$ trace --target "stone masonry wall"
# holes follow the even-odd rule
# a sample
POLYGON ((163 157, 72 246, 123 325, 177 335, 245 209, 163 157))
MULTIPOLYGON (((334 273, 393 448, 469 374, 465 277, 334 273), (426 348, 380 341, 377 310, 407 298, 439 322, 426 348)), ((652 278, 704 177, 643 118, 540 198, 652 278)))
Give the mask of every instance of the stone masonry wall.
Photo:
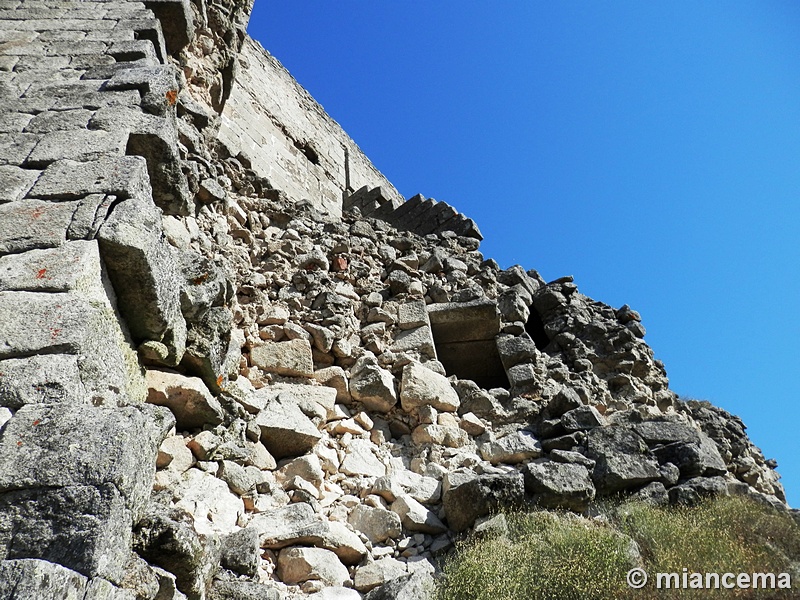
POLYGON ((332 215, 340 216, 343 196, 366 185, 371 188, 383 186, 391 199, 403 200, 391 184, 372 164, 352 139, 294 79, 283 66, 256 41, 248 38, 239 57, 241 74, 234 86, 223 113, 219 139, 229 150, 232 156, 243 155, 257 173, 267 178, 274 188, 283 190, 292 201, 309 200, 332 215))

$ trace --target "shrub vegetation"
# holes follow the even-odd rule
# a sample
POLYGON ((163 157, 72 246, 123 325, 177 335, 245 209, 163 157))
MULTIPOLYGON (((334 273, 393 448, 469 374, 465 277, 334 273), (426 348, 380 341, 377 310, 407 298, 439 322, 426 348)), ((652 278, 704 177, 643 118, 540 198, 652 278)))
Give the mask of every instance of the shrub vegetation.
POLYGON ((792 590, 656 589, 655 573, 704 573, 789 573, 795 590, 800 586, 800 524, 788 513, 742 497, 712 499, 694 507, 656 507, 640 503, 608 503, 599 507, 602 517, 590 519, 567 513, 539 511, 506 513, 508 532, 460 543, 445 563, 442 578, 437 589, 437 600, 622 600, 726 598, 792 598, 800 595, 792 590), (632 567, 642 567, 651 577, 642 590, 627 587, 626 574, 632 567))

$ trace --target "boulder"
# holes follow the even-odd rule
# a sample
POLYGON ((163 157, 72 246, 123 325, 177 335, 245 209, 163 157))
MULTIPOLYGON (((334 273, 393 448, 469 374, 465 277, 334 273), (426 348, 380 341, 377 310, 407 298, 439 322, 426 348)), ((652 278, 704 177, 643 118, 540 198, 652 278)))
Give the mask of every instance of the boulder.
POLYGON ((403 409, 408 412, 412 412, 421 406, 431 406, 437 410, 453 412, 457 411, 460 405, 460 401, 458 395, 445 377, 427 368, 419 363, 412 362, 403 368, 400 398, 403 409))
POLYGON ((172 492, 175 498, 175 506, 192 515, 194 527, 198 533, 203 535, 224 534, 230 533, 236 530, 239 519, 244 513, 244 505, 241 499, 230 492, 228 483, 208 473, 192 467, 181 476, 172 492))
POLYGON ((177 430, 186 431, 199 428, 206 424, 215 425, 222 423, 224 416, 224 412, 220 404, 212 395, 201 379, 196 377, 189 377, 176 373, 153 370, 148 370, 146 376, 148 391, 147 402, 154 405, 165 406, 170 409, 175 416, 177 430))
POLYGON ((448 524, 451 529, 457 532, 463 531, 472 525, 476 519, 504 508, 521 506, 524 501, 524 486, 522 474, 518 473, 478 475, 470 471, 455 471, 446 474, 443 484, 443 504, 448 524))
POLYGON ((354 576, 354 588, 360 592, 364 593, 395 579, 407 575, 406 565, 402 562, 390 557, 386 557, 366 564, 356 568, 354 576))
POLYGON ((497 440, 481 444, 480 449, 482 458, 494 464, 502 463, 509 464, 516 464, 542 455, 542 446, 530 432, 523 430, 502 437, 497 440))
POLYGON ((704 433, 696 432, 696 439, 692 441, 677 441, 655 448, 653 452, 661 464, 671 463, 679 468, 681 476, 685 478, 704 476, 724 475, 727 471, 727 467, 719 452, 716 443, 704 433))
POLYGON ((606 425, 606 419, 592 406, 581 406, 568 411, 561 416, 561 422, 565 430, 568 432, 587 430, 606 425))
POLYGON ((434 513, 408 495, 403 494, 394 501, 391 506, 391 510, 399 516, 402 523, 405 528, 410 531, 433 534, 439 534, 448 530, 434 513))
POLYGON ((258 531, 261 547, 277 550, 288 546, 301 544, 312 545, 322 545, 326 536, 329 532, 328 524, 314 510, 309 504, 300 502, 288 505, 279 509, 258 514, 252 518, 250 526, 258 531))
POLYGON ((429 573, 423 572, 416 572, 405 576, 396 578, 370 591, 364 596, 364 600, 426 600, 433 598, 433 594, 435 589, 435 583, 433 578, 429 573))
POLYGON ((282 394, 265 404, 265 409, 260 412, 256 418, 256 422, 261 431, 261 441, 273 456, 278 459, 290 456, 298 456, 309 452, 323 436, 311 420, 306 416, 292 397, 282 394))
POLYGON ((610 494, 626 489, 643 485, 660 477, 658 462, 641 437, 636 432, 621 425, 612 425, 605 427, 598 427, 589 432, 586 442, 587 455, 596 461, 592 478, 600 494, 610 494))
POLYGON ((300 338, 281 342, 266 342, 255 346, 251 349, 250 356, 251 365, 258 367, 266 372, 287 376, 312 377, 314 370, 311 346, 307 340, 300 338))
POLYGON ((362 504, 358 504, 350 513, 348 517, 348 522, 352 525, 354 529, 362 533, 374 544, 380 543, 390 538, 398 538, 402 532, 401 520, 399 515, 392 511, 362 504))
POLYGON ((386 473, 386 467, 376 455, 373 450, 376 448, 370 441, 362 439, 353 439, 347 447, 345 456, 340 466, 340 472, 351 476, 360 475, 370 477, 383 477, 386 473))
POLYGON ((367 409, 378 412, 388 412, 397 402, 397 397, 394 385, 394 379, 390 372, 378 366, 373 356, 366 356, 359 359, 351 369, 350 392, 353 399, 362 402, 367 409))
POLYGON ((331 551, 319 548, 297 547, 288 547, 282 549, 278 555, 277 574, 282 581, 290 585, 295 585, 311 580, 320 581, 327 586, 342 586, 349 578, 348 570, 331 551))
POLYGON ((254 528, 245 528, 221 537, 221 566, 237 573, 248 576, 256 575, 260 560, 259 532, 254 528))
POLYGON ((561 508, 581 512, 585 511, 589 503, 595 498, 595 489, 588 469, 582 465, 541 460, 532 462, 524 466, 523 473, 526 492, 532 495, 535 503, 545 508, 561 508))

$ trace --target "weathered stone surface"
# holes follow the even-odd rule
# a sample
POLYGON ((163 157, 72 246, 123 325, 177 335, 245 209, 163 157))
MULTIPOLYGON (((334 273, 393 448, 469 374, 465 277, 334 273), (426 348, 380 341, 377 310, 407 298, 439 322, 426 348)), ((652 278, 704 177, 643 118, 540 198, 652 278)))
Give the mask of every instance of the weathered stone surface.
POLYGON ((179 473, 183 473, 193 465, 194 461, 191 450, 186 446, 187 439, 180 435, 176 435, 168 437, 164 440, 159 448, 156 463, 157 469, 166 468, 179 473))
POLYGON ((224 417, 224 412, 218 401, 211 394, 200 378, 189 377, 176 373, 153 370, 148 370, 146 376, 148 391, 147 402, 151 404, 168 407, 175 416, 177 429, 184 431, 199 428, 206 424, 216 425, 222 422, 224 417))
POLYGON ((0 361, 0 405, 16 410, 26 404, 66 402, 89 402, 90 398, 82 382, 77 355, 48 354, 0 361))
POLYGON ((259 533, 253 528, 245 528, 227 535, 221 539, 221 565, 225 568, 244 575, 252 576, 256 574, 259 563, 260 554, 259 533))
POLYGON ((354 588, 360 592, 364 593, 395 579, 407 575, 407 570, 405 564, 391 557, 381 559, 371 562, 357 568, 354 575, 354 588))
POLYGON ((678 467, 683 478, 720 475, 727 473, 727 467, 720 455, 716 443, 703 433, 697 432, 696 441, 677 441, 655 448, 653 452, 661 464, 671 463, 678 467))
POLYGON ((358 564, 366 555, 368 551, 366 547, 357 534, 349 529, 344 523, 336 521, 327 522, 328 530, 324 535, 321 544, 321 546, 334 552, 338 557, 340 561, 346 565, 351 565, 358 564))
POLYGON ((99 486, 111 484, 118 490, 134 514, 139 514, 149 494, 154 473, 157 450, 167 432, 174 422, 170 414, 162 409, 147 407, 106 408, 83 405, 33 405, 22 407, 0 433, 0 492, 15 490, 91 485, 99 486))
POLYGON ((220 546, 217 536, 199 536, 190 523, 185 522, 178 514, 171 514, 167 509, 151 503, 143 519, 137 525, 134 532, 134 549, 152 565, 157 565, 175 576, 175 581, 179 590, 191 598, 201 598, 219 565, 220 555, 220 546))
POLYGON ((235 531, 240 518, 244 513, 244 505, 241 499, 235 495, 230 493, 229 486, 222 480, 208 473, 195 468, 191 468, 181 475, 173 489, 175 500, 175 506, 192 516, 194 529, 201 535, 213 537, 214 534, 227 534, 235 531))
POLYGON ((561 422, 564 428, 569 432, 587 430, 606 425, 606 419, 592 406, 580 406, 580 407, 570 410, 563 414, 561 418, 561 422))
POLYGON ((23 169, 16 166, 6 165, 0 165, 0 202, 15 202, 23 199, 39 175, 39 171, 28 169, 23 169))
POLYGON ((534 501, 540 506, 547 508, 563 508, 580 512, 584 511, 595 496, 595 489, 588 469, 583 465, 548 461, 534 461, 524 466, 523 471, 526 492, 533 495, 534 501))
POLYGON ((37 200, 24 200, 12 203, 0 204, 0 254, 24 252, 32 249, 57 247, 65 242, 68 230, 78 209, 79 202, 54 203, 37 200))
POLYGON ((54 563, 36 559, 0 560, 0 597, 12 600, 29 600, 50 598, 68 600, 84 600, 88 583, 88 579, 76 572, 54 563))
POLYGON ((329 530, 326 522, 314 510, 308 503, 295 503, 276 510, 255 515, 252 520, 250 526, 257 530, 259 534, 261 547, 273 549, 279 549, 287 546, 303 544, 312 545, 322 545, 329 530))
POLYGON ((603 494, 612 493, 629 488, 642 485, 659 478, 658 463, 640 436, 631 430, 619 425, 595 428, 588 435, 586 445, 588 456, 597 461, 592 477, 598 491, 603 494))
POLYGON ((340 471, 348 475, 361 475, 369 477, 383 477, 386 473, 386 467, 373 452, 374 445, 367 440, 359 439, 352 440, 347 448, 345 456, 340 466, 340 471))
POLYGON ((311 347, 308 341, 303 339, 295 339, 282 342, 267 342, 256 346, 251 350, 250 357, 252 364, 268 372, 290 376, 313 377, 313 361, 311 347))
POLYGON ((297 384, 273 384, 258 391, 256 395, 268 402, 273 398, 281 396, 285 399, 290 398, 308 415, 322 414, 326 420, 333 418, 335 414, 336 392, 333 388, 325 386, 297 384))
POLYGON ((472 472, 455 471, 446 475, 443 484, 443 504, 448 524, 451 529, 457 532, 463 531, 472 525, 476 519, 499 509, 521 505, 524 499, 524 486, 522 474, 517 473, 502 475, 477 475, 472 472))
POLYGON ((180 300, 181 280, 167 242, 163 236, 160 213, 150 201, 127 200, 117 205, 98 233, 101 252, 117 295, 120 311, 124 317, 134 339, 138 343, 151 340, 163 343, 169 350, 168 365, 177 365, 183 356, 186 345, 186 323, 181 312, 180 300))
POLYGON ((532 458, 539 458, 542 454, 542 446, 530 431, 521 430, 510 434, 496 440, 481 444, 480 448, 481 456, 493 464, 503 463, 508 464, 516 464, 532 458))
POLYGON ((418 363, 410 363, 403 368, 400 398, 403 409, 409 412, 427 404, 440 411, 457 411, 460 405, 459 397, 446 378, 418 363))
POLYGON ((373 544, 382 542, 390 538, 396 538, 400 536, 402 532, 401 520, 399 515, 395 512, 380 508, 360 504, 353 509, 348 517, 348 522, 358 531, 364 534, 373 544))
POLYGON ((432 597, 435 588, 435 584, 433 578, 430 574, 420 572, 397 578, 367 593, 364 600, 425 600, 432 597))
POLYGON ((429 326, 425 325, 416 328, 403 331, 397 335, 391 349, 397 352, 416 351, 427 357, 436 359, 437 355, 433 337, 429 326))
POLYGON ((291 456, 298 456, 310 451, 323 436, 311 420, 302 411, 293 397, 281 394, 277 397, 267 402, 265 409, 258 414, 256 421, 261 430, 261 441, 275 458, 280 458, 291 456))
POLYGON ((292 585, 311 580, 317 580, 327 585, 336 586, 342 586, 349 578, 349 574, 346 568, 331 551, 319 548, 289 547, 281 550, 278 557, 277 573, 281 580, 288 584, 292 585))
POLYGON ((435 514, 414 499, 409 495, 403 494, 392 503, 391 507, 392 511, 398 514, 404 527, 410 531, 414 531, 432 534, 438 534, 448 530, 435 514))
POLYGON ((324 475, 319 458, 313 453, 308 455, 299 457, 289 462, 282 467, 279 472, 280 476, 287 480, 295 477, 299 477, 307 481, 319 489, 322 485, 324 480, 324 475))
POLYGON ((351 371, 350 388, 352 398, 363 403, 367 409, 379 412, 388 412, 397 402, 397 396, 394 385, 394 380, 390 372, 378 366, 374 358, 366 356, 358 360, 351 371))
POLYGON ((144 158, 133 156, 105 157, 89 162, 78 162, 71 160, 60 160, 49 165, 27 195, 31 198, 51 199, 55 200, 74 199, 97 193, 112 194, 122 198, 133 198, 145 201, 152 197, 152 190, 147 172, 147 166, 144 158))
POLYGON ((133 516, 124 499, 111 482, 98 485, 70 485, 62 487, 23 489, 0 493, 0 560, 28 558, 37 558, 60 564, 89 577, 101 576, 115 582, 121 580, 129 554, 133 516))
POLYGON ((67 159, 82 162, 97 160, 106 155, 122 156, 125 152, 125 147, 128 137, 127 131, 118 130, 114 132, 78 130, 70 131, 54 131, 46 134, 41 138, 27 158, 26 165, 36 168, 42 168, 61 159, 67 159))

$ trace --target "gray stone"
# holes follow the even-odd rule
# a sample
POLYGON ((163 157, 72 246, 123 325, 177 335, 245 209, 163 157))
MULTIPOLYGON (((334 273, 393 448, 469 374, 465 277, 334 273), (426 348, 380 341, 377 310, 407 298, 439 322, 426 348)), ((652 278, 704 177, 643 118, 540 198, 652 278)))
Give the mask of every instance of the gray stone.
POLYGON ((0 165, 0 203, 7 202, 15 202, 24 198, 39 175, 39 171, 28 169, 23 169, 16 166, 12 166, 0 165))
POLYGON ((351 370, 350 391, 354 400, 362 402, 367 409, 379 412, 388 412, 397 402, 397 397, 394 386, 394 379, 390 372, 379 367, 373 357, 365 356, 358 360, 351 370))
POLYGON ((241 581, 237 580, 229 581, 224 581, 219 579, 215 579, 212 584, 210 600, 283 600, 283 596, 278 588, 247 581, 241 581))
POLYGON ((390 538, 396 538, 400 536, 402 532, 401 519, 395 512, 362 504, 358 504, 350 513, 348 517, 348 522, 358 531, 364 534, 374 544, 383 542, 390 538))
POLYGON ((677 441, 658 447, 652 450, 661 464, 671 463, 678 467, 682 477, 687 478, 702 476, 724 475, 727 471, 727 466, 721 457, 716 443, 706 435, 698 432, 696 441, 677 441))
POLYGON ((524 466, 523 471, 526 491, 533 496, 533 500, 540 506, 547 508, 563 508, 579 512, 584 512, 595 496, 595 489, 590 477, 589 470, 584 466, 576 464, 562 463, 550 461, 534 461, 524 466))
POLYGON ((448 525, 453 530, 457 532, 463 531, 472 525, 476 519, 501 509, 521 506, 524 500, 524 487, 523 478, 520 473, 512 473, 501 475, 490 474, 480 475, 470 472, 457 471, 446 474, 443 484, 443 504, 448 525))
POLYGON ((200 537, 190 523, 185 522, 179 510, 171 514, 167 509, 151 503, 143 518, 138 522, 134 531, 134 550, 152 565, 157 565, 174 575, 176 584, 179 590, 191 598, 201 598, 219 567, 221 552, 219 540, 216 536, 206 536, 200 537))
POLYGON ((277 574, 284 583, 294 585, 311 580, 319 581, 328 586, 341 586, 350 579, 347 568, 341 563, 333 552, 319 548, 289 547, 281 550, 278 557, 277 574))
POLYGON ((364 593, 395 579, 407 575, 407 571, 405 563, 390 557, 388 557, 371 562, 356 568, 354 576, 354 588, 360 592, 364 593))
POLYGON ((568 432, 580 431, 587 430, 606 425, 606 419, 592 406, 580 406, 580 407, 570 410, 563 414, 561 418, 561 422, 564 428, 568 432))
POLYGON ((37 558, 60 564, 89 577, 100 576, 115 582, 122 579, 130 551, 133 517, 123 498, 113 483, 103 483, 99 485, 73 485, 16 490, 0 493, 0 560, 27 558, 37 558))
POLYGON ((293 398, 282 394, 268 402, 265 408, 257 416, 256 421, 261 430, 261 440, 272 455, 278 459, 289 456, 298 456, 310 451, 323 436, 314 424, 301 410, 293 398))
POLYGON ((78 162, 70 160, 59 160, 49 165, 44 171, 28 194, 28 198, 37 198, 58 200, 82 198, 90 194, 113 194, 121 198, 131 198, 151 202, 152 194, 146 162, 141 156, 124 156, 122 157, 103 157, 91 162, 78 162))
POLYGON ((715 476, 717 477, 699 477, 693 478, 673 487, 668 490, 669 502, 673 504, 696 505, 705 498, 730 495, 725 477, 715 476))
POLYGON ((547 411, 552 417, 560 417, 566 413, 582 406, 581 400, 574 388, 570 387, 561 387, 548 404, 547 411))
POLYGON ((221 565, 225 568, 243 575, 252 576, 256 574, 260 561, 260 554, 259 533, 253 528, 246 528, 224 536, 221 541, 221 565))
POLYGON ((360 475, 368 477, 383 477, 386 473, 386 467, 375 455, 373 451, 374 446, 370 441, 362 439, 353 439, 347 447, 346 452, 339 469, 343 473, 351 476, 360 475))
POLYGON ((288 546, 304 544, 309 545, 323 545, 325 538, 329 532, 327 524, 314 510, 308 503, 295 503, 276 510, 258 514, 252 518, 250 526, 258 531, 261 547, 277 550, 288 546))
POLYGON ((398 514, 404 527, 410 531, 432 534, 438 534, 447 531, 447 529, 435 514, 414 499, 409 495, 403 494, 394 501, 391 506, 391 510, 398 514))
POLYGON ((251 363, 265 371, 282 375, 290 376, 313 377, 313 361, 311 347, 308 341, 303 339, 295 339, 283 342, 268 342, 255 346, 251 349, 250 356, 251 363))
POLYGON ((169 348, 170 354, 167 364, 173 366, 180 362, 186 347, 186 324, 181 311, 180 300, 181 280, 167 242, 163 235, 160 211, 150 202, 127 200, 117 205, 98 233, 101 252, 117 295, 120 311, 124 317, 134 339, 138 343, 150 340, 161 342, 169 348))
POLYGON ((206 424, 215 425, 222 423, 224 416, 224 412, 218 401, 211 394, 201 379, 164 371, 148 370, 146 376, 148 391, 147 402, 151 404, 168 407, 175 417, 177 430, 186 431, 201 427, 206 424))
POLYGON ((522 430, 505 436, 494 441, 490 441, 480 445, 481 457, 493 464, 503 463, 508 464, 516 464, 532 458, 539 458, 542 454, 542 446, 530 432, 522 430))
POLYGON ((70 130, 72 131, 56 131, 45 134, 26 159, 26 165, 35 168, 42 168, 56 161, 65 159, 83 162, 97 160, 107 155, 124 156, 128 137, 127 132, 118 130, 112 133, 104 131, 70 130))
POLYGON ((416 572, 406 576, 396 578, 379 587, 372 590, 364 597, 364 600, 428 600, 432 598, 435 590, 435 585, 433 577, 430 574, 422 572, 416 572))
POLYGON ((158 448, 175 421, 167 410, 148 406, 116 408, 95 407, 84 405, 46 405, 30 404, 20 409, 0 434, 0 492, 16 490, 111 484, 118 490, 134 514, 139 515, 150 493, 158 448))
POLYGON ((40 599, 79 600, 85 600, 86 589, 88 584, 88 578, 76 572, 54 563, 36 559, 0 560, 0 597, 10 600, 36 600, 40 599))
POLYGON ((602 494, 608 494, 643 485, 660 477, 657 461, 640 436, 632 430, 619 425, 599 427, 589 432, 586 442, 587 455, 597 461, 593 474, 593 479, 598 491, 602 494))
POLYGON ((17 202, 0 204, 0 254, 17 253, 39 248, 51 248, 58 247, 66 241, 67 231, 79 206, 79 202, 61 203, 54 203, 35 200, 24 200, 17 202))
POLYGON ((454 412, 458 410, 460 403, 458 395, 446 378, 418 363, 412 362, 403 368, 400 398, 403 409, 408 412, 412 412, 422 406, 431 406, 437 410, 454 412))
POLYGON ((651 482, 629 496, 629 499, 633 501, 638 501, 657 506, 662 506, 668 503, 669 497, 666 489, 663 483, 659 482, 651 482))
POLYGON ((396 337, 391 349, 396 352, 416 351, 430 358, 436 358, 436 350, 430 327, 426 325, 400 332, 396 337))
POLYGON ((501 335, 497 337, 497 348, 504 367, 507 370, 521 363, 525 363, 534 362, 537 356, 537 351, 534 342, 526 336, 501 335))
POLYGON ((412 301, 401 303, 398 308, 398 327, 402 330, 415 329, 422 326, 429 325, 428 317, 425 302, 421 300, 412 301))
POLYGON ((16 410, 26 404, 68 402, 89 402, 89 397, 81 380, 78 363, 79 357, 75 355, 48 354, 32 356, 28 358, 12 359, 0 361, 0 405, 16 410))

